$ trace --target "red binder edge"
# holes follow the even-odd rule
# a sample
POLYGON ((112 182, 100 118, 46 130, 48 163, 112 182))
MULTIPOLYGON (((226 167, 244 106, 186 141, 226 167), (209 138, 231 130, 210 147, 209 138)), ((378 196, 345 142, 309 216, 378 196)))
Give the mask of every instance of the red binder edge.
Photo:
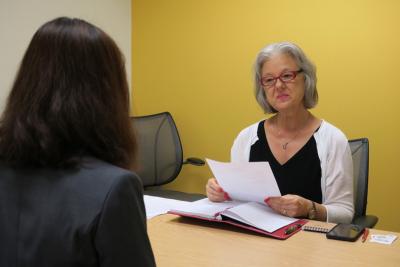
POLYGON ((304 219, 300 219, 273 232, 268 232, 248 225, 244 225, 233 221, 222 220, 207 218, 190 214, 183 213, 172 211, 168 211, 169 214, 177 215, 179 216, 193 218, 202 220, 207 221, 222 223, 228 224, 255 232, 268 236, 281 240, 283 240, 287 239, 302 229, 301 225, 302 226, 308 222, 308 220, 304 219), (292 226, 297 226, 295 230, 289 234, 285 234, 285 231, 292 226))

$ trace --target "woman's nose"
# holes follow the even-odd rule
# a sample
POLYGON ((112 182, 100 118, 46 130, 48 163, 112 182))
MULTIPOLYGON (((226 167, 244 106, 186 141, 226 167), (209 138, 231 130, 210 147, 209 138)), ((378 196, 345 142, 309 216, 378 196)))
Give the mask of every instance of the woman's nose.
POLYGON ((286 84, 279 79, 277 79, 275 85, 276 88, 279 89, 283 88, 285 85, 286 84))

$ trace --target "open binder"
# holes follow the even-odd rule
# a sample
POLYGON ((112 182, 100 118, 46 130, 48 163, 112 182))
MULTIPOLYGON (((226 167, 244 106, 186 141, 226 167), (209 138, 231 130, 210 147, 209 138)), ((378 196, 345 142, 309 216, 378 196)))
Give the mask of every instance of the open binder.
POLYGON ((304 219, 297 219, 283 216, 275 212, 267 206, 260 203, 252 202, 244 202, 234 201, 218 203, 211 202, 207 199, 203 199, 198 201, 189 203, 185 206, 183 206, 178 209, 170 210, 168 213, 181 216, 199 219, 207 221, 222 223, 231 225, 245 229, 278 239, 283 240, 288 238, 301 230, 302 226, 308 222, 304 219))

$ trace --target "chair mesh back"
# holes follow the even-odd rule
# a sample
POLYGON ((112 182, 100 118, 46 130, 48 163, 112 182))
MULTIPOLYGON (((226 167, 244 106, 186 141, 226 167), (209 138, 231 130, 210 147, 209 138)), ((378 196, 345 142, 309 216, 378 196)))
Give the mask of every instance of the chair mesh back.
POLYGON ((134 127, 138 138, 138 174, 142 180, 143 186, 153 186, 165 184, 175 179, 179 173, 182 167, 182 147, 177 129, 170 113, 165 112, 157 114, 132 118, 134 127))
POLYGON ((355 213, 355 217, 365 215, 367 203, 368 185, 369 156, 369 144, 367 138, 362 138, 360 139, 349 140, 349 144, 351 149, 353 163, 354 181, 354 197, 355 213))

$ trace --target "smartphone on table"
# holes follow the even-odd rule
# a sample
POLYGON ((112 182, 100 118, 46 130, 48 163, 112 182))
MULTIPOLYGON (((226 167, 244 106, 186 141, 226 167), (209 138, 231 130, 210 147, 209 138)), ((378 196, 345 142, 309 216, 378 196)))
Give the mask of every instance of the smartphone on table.
POLYGON ((325 236, 329 239, 333 239, 353 242, 357 240, 362 233, 364 232, 365 228, 358 225, 350 224, 339 223, 329 231, 325 236))

